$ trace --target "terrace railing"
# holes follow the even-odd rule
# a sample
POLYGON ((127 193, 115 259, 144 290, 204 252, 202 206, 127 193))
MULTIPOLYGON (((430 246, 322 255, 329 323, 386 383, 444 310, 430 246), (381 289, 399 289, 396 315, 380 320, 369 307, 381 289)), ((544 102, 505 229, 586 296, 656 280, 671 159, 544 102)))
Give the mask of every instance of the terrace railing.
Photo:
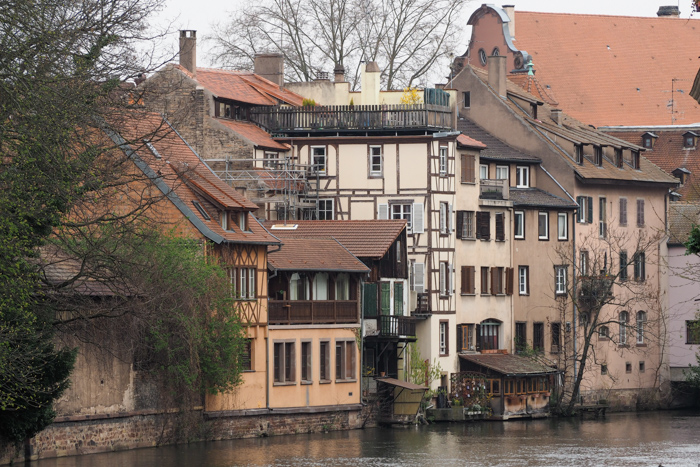
POLYGON ((452 129, 452 113, 449 107, 430 104, 417 104, 415 105, 375 105, 286 107, 278 106, 256 107, 251 109, 249 115, 250 120, 272 133, 280 133, 298 131, 327 130, 365 130, 438 129, 452 129))
POLYGON ((268 305, 268 316, 269 324, 353 324, 359 322, 358 300, 353 300, 342 301, 338 300, 320 300, 316 301, 304 300, 269 300, 268 305))
POLYGON ((380 321, 380 335, 386 337, 394 337, 403 336, 416 337, 416 323, 414 318, 399 316, 379 315, 378 317, 380 321))

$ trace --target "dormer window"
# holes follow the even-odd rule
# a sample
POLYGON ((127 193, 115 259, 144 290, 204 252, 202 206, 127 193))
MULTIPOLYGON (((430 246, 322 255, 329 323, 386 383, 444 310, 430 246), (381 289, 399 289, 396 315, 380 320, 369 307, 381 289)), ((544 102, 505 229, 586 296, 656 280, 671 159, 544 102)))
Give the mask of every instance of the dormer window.
POLYGON ((246 231, 248 230, 247 223, 247 213, 245 212, 241 212, 239 213, 238 214, 238 225, 241 231, 246 231))
POLYGON ((579 144, 578 144, 574 146, 575 158, 576 163, 577 163, 582 166, 584 158, 583 147, 583 146, 579 144))
POLYGON ((247 120, 247 112, 245 108, 234 104, 230 102, 225 102, 215 99, 214 102, 214 111, 215 117, 239 120, 247 120))
POLYGON ((683 147, 685 149, 695 149, 696 147, 698 134, 694 132, 690 131, 687 131, 683 136, 683 142, 684 140, 683 147))
POLYGON ((620 148, 615 148, 614 153, 615 159, 615 163, 616 167, 621 168, 623 167, 623 158, 622 149, 620 148))
POLYGON ((643 147, 648 150, 649 150, 653 149, 655 142, 655 141, 658 137, 657 135, 651 132, 645 132, 642 136, 643 147))
POLYGON ((632 167, 635 169, 639 170, 640 168, 640 154, 638 150, 633 150, 631 151, 632 155, 632 167))
POLYGON ((220 220, 220 224, 223 230, 226 231, 234 231, 233 228, 233 223, 229 218, 230 214, 226 211, 222 211, 221 213, 220 220))
POLYGON ((603 156, 602 147, 600 146, 594 146, 594 161, 596 166, 602 167, 603 163, 603 156))

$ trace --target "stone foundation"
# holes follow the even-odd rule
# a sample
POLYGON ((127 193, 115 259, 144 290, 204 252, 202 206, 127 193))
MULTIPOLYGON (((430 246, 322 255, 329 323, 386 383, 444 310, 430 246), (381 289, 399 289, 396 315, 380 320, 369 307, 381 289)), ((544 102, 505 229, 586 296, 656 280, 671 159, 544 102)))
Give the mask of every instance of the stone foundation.
POLYGON ((270 410, 264 409, 260 410, 204 413, 199 411, 188 414, 187 422, 197 426, 183 434, 181 415, 176 413, 135 412, 116 416, 81 416, 60 418, 22 447, 5 447, 0 453, 0 465, 31 460, 142 448, 188 441, 232 439, 355 429, 376 425, 376 412, 369 406, 363 406, 359 405, 270 410))
POLYGON ((617 412, 626 412, 652 410, 664 409, 669 408, 668 401, 664 399, 658 389, 654 388, 643 389, 643 388, 636 389, 624 389, 597 391, 582 391, 581 395, 583 405, 593 405, 606 400, 608 407, 608 411, 617 412))

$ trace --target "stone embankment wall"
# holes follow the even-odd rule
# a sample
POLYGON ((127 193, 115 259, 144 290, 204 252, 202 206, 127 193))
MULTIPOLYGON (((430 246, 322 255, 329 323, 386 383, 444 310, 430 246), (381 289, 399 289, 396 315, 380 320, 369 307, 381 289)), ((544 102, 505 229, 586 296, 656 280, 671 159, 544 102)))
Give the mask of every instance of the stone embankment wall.
POLYGON ((205 413, 198 411, 188 416, 187 422, 198 426, 186 434, 181 432, 182 424, 181 414, 150 411, 131 412, 127 414, 106 416, 102 415, 76 416, 59 418, 49 427, 20 447, 6 447, 0 451, 0 465, 38 459, 88 454, 141 448, 187 441, 232 439, 356 429, 376 425, 375 411, 369 406, 354 405, 346 407, 325 407, 306 413, 293 410, 274 411, 261 410, 242 412, 217 412, 205 413))

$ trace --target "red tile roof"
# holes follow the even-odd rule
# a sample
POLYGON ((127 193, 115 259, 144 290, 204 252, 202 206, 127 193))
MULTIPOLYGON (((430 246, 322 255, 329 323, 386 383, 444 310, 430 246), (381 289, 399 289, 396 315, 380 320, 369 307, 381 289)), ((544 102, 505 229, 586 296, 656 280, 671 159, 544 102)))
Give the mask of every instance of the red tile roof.
POLYGON ((631 17, 515 11, 515 46, 531 55, 538 80, 550 86, 562 109, 579 120, 598 126, 607 125, 667 125, 672 123, 669 101, 674 97, 675 124, 687 124, 700 122, 700 104, 690 97, 689 93, 699 67, 700 21, 696 19, 631 17), (676 91, 672 97, 672 86, 676 91))
POLYGON ((675 169, 682 168, 687 169, 690 173, 685 183, 674 190, 682 195, 682 201, 695 201, 700 200, 700 159, 699 155, 700 147, 700 141, 698 141, 697 147, 693 149, 684 148, 684 140, 683 135, 690 130, 700 134, 700 125, 693 127, 670 127, 662 128, 656 127, 624 128, 616 129, 611 127, 603 130, 616 137, 641 146, 643 142, 642 135, 648 131, 652 132, 657 136, 652 149, 644 152, 644 157, 652 162, 670 175, 675 169))
POLYGON ((216 96, 254 105, 276 105, 280 103, 296 106, 302 106, 303 97, 297 94, 287 90, 268 80, 251 72, 233 71, 219 69, 197 68, 196 78, 183 67, 174 65, 216 96))
POLYGON ((286 242, 288 238, 303 237, 331 237, 337 240, 354 255, 361 258, 373 258, 378 259, 384 256, 392 244, 406 227, 406 220, 337 220, 311 221, 288 221, 286 227, 282 221, 265 221, 264 225, 272 234, 286 242))
POLYGON ((356 272, 360 273, 369 272, 369 268, 365 265, 337 241, 327 237, 322 238, 307 237, 303 238, 284 238, 282 248, 277 251, 276 247, 268 253, 268 265, 275 270, 284 270, 331 271, 356 272))
POLYGON ((541 84, 534 74, 530 75, 526 73, 519 73, 517 74, 512 74, 508 75, 508 79, 519 86, 538 99, 552 106, 557 107, 559 104, 550 89, 549 90, 541 84))
POLYGON ((272 139, 269 133, 256 125, 250 122, 220 118, 214 120, 232 130, 242 137, 250 141, 253 145, 267 149, 271 149, 281 151, 287 151, 291 148, 288 144, 280 143, 272 139))
POLYGON ((458 145, 469 148, 486 149, 487 147, 485 144, 479 141, 464 134, 462 134, 457 137, 457 141, 458 145))
POLYGON ((139 113, 125 116, 118 122, 113 122, 112 127, 119 133, 111 135, 112 139, 119 143, 126 152, 133 151, 132 156, 137 165, 155 183, 202 234, 213 240, 241 243, 255 243, 276 244, 280 242, 262 227, 251 213, 259 207, 247 199, 216 176, 183 139, 170 126, 160 115, 149 113, 139 113), (218 213, 208 212, 208 219, 194 207, 193 201, 198 202, 206 201, 221 209, 247 212, 249 231, 242 231, 234 225, 234 230, 223 230, 218 221, 218 213), (148 135, 149 143, 159 155, 154 154, 143 140, 144 135, 148 135))

